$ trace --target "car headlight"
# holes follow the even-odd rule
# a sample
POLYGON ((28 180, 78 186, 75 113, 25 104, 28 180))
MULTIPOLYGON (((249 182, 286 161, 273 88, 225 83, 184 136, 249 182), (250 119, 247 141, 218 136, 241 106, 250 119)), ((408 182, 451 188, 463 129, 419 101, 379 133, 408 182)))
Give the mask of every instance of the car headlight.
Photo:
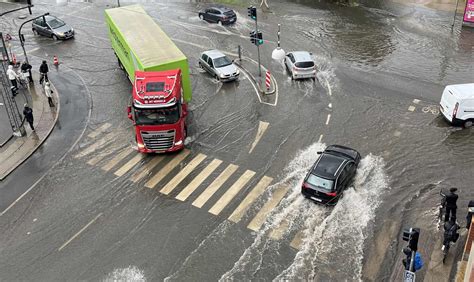
POLYGON ((219 74, 220 79, 221 78, 225 78, 225 75, 223 74, 219 74))
POLYGON ((138 148, 142 149, 146 147, 145 146, 143 143, 137 142, 137 144, 138 148))
POLYGON ((74 29, 72 27, 70 31, 72 34, 74 31, 74 29))
POLYGON ((64 33, 62 32, 58 32, 56 33, 60 36, 64 36, 64 33))
POLYGON ((183 141, 182 140, 178 140, 180 141, 175 142, 175 146, 179 146, 182 145, 183 141))
POLYGON ((239 76, 240 72, 237 68, 236 73, 237 76, 238 74, 239 76))

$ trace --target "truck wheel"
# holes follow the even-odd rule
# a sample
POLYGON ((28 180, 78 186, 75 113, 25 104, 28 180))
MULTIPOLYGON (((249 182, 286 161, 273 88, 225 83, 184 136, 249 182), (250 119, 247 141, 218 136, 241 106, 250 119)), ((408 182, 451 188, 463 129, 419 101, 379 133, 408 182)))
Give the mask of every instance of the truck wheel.
POLYGON ((472 120, 468 120, 464 122, 464 126, 465 128, 469 128, 473 126, 473 121, 472 120))

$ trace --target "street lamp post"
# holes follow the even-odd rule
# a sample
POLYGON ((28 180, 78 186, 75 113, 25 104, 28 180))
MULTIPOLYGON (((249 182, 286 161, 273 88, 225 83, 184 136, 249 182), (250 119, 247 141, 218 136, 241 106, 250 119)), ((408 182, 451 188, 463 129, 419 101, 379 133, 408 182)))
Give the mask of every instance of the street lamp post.
POLYGON ((453 30, 455 23, 456 16, 459 2, 459 0, 457 0, 456 5, 455 11, 454 12, 453 21, 452 25, 451 30, 453 30))
MULTIPOLYGON (((48 15, 49 15, 49 12, 31 19, 24 22, 20 25, 18 33, 22 49, 24 53, 25 60, 29 65, 29 63, 26 51, 24 47, 24 37, 22 33, 21 35, 21 30, 23 26, 27 23, 42 17, 45 23, 47 21, 43 18, 48 15)), ((31 68, 29 71, 30 78, 32 78, 31 68)))

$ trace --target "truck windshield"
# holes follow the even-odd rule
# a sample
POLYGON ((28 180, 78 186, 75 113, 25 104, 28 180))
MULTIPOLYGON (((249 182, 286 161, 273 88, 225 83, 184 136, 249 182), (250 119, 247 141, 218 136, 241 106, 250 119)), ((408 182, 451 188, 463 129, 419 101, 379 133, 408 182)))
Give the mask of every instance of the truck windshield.
POLYGON ((165 108, 146 109, 134 108, 135 116, 135 121, 137 125, 154 125, 169 124, 173 124, 177 122, 180 118, 179 107, 179 103, 171 107, 165 108))

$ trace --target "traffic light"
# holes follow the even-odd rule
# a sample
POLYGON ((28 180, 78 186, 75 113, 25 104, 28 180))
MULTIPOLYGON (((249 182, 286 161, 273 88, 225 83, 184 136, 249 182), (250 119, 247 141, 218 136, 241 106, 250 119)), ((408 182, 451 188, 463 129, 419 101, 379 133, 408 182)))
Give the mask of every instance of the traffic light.
POLYGON ((403 240, 408 242, 408 248, 415 252, 417 251, 418 239, 419 239, 420 229, 418 228, 409 228, 411 229, 407 229, 403 230, 403 236, 402 234, 403 240))
POLYGON ((258 39, 256 43, 256 45, 262 45, 264 43, 263 38, 262 32, 258 31, 257 34, 257 39, 258 39))
POLYGON ((248 16, 254 20, 258 19, 257 18, 257 11, 256 7, 252 6, 251 6, 247 8, 248 10, 248 16))
POLYGON ((253 31, 251 31, 250 34, 250 39, 251 43, 256 45, 256 41, 257 35, 255 30, 253 31))
POLYGON ((32 15, 31 7, 32 5, 31 4, 31 0, 27 0, 29 14, 32 15))

